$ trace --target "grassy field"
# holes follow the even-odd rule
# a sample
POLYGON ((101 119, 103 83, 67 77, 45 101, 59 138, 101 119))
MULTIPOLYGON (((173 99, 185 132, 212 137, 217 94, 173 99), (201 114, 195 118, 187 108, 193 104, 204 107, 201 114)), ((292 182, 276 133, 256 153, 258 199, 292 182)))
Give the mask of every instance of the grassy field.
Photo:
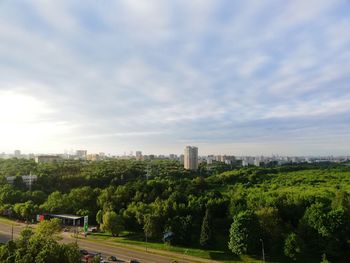
POLYGON ((12 224, 15 225, 19 225, 19 223, 13 220, 11 220, 5 217, 0 216, 0 222, 5 224, 12 225, 12 224))
MULTIPOLYGON (((229 252, 228 250, 226 251, 211 249, 213 250, 207 250, 199 248, 189 248, 185 247, 168 245, 163 243, 150 241, 147 242, 143 241, 144 237, 139 234, 131 233, 125 231, 118 237, 113 237, 108 233, 100 232, 102 233, 94 233, 88 236, 90 240, 99 241, 111 242, 120 245, 132 246, 137 247, 142 250, 147 248, 152 249, 163 251, 167 251, 206 259, 210 259, 218 261, 225 263, 236 263, 240 262, 251 263, 262 263, 262 256, 258 255, 254 257, 245 255, 240 256, 236 256, 229 252)), ((271 258, 267 254, 265 262, 270 263, 291 263, 296 261, 291 261, 284 257, 271 258)), ((321 260, 317 259, 305 258, 298 261, 298 262, 303 263, 317 263, 321 260)))
MULTIPOLYGON (((211 259, 215 260, 229 263, 238 262, 246 262, 257 263, 263 261, 260 259, 256 259, 252 257, 246 256, 237 257, 228 251, 216 250, 206 250, 198 248, 190 248, 170 245, 163 243, 150 241, 146 242, 144 241, 144 237, 139 234, 124 232, 118 237, 113 237, 107 233, 94 233, 89 235, 89 239, 116 243, 121 244, 136 246, 146 249, 146 248, 179 253, 179 254, 188 255, 201 258, 207 259, 211 259)), ((278 262, 276 261, 265 261, 268 262, 278 262)))

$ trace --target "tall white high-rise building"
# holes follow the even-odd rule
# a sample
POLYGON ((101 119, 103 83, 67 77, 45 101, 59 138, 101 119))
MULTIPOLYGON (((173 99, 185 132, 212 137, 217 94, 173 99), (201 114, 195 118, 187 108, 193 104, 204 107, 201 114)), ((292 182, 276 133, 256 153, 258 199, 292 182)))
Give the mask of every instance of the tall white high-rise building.
POLYGON ((14 153, 14 157, 18 157, 17 158, 21 157, 21 151, 19 150, 15 150, 14 153))
POLYGON ((190 170, 197 170, 198 168, 198 148, 194 146, 186 146, 184 153, 184 168, 190 170))

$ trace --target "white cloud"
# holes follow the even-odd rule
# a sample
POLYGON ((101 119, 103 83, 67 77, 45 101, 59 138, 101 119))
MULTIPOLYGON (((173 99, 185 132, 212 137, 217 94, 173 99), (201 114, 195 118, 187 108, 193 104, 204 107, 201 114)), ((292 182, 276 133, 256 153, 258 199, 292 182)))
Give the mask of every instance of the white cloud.
MULTIPOLYGON (((3 6, 0 18, 0 91, 13 93, 18 99, 4 99, 4 104, 17 100, 31 110, 25 111, 20 106, 17 113, 11 112, 3 122, 16 119, 11 129, 17 132, 7 132, 4 136, 22 136, 18 131, 26 130, 35 140, 17 140, 30 148, 31 143, 38 148, 49 147, 59 149, 78 141, 81 145, 96 149, 97 145, 109 150, 136 144, 151 146, 147 139, 159 136, 155 148, 161 149, 163 144, 173 148, 176 142, 195 140, 221 147, 217 142, 218 138, 228 144, 235 140, 281 136, 288 133, 287 121, 269 123, 270 119, 288 120, 293 118, 293 129, 308 133, 305 127, 304 118, 321 118, 324 123, 330 114, 348 130, 343 116, 350 112, 348 83, 349 79, 350 59, 348 27, 349 17, 344 10, 350 7, 345 1, 295 1, 286 3, 278 1, 182 1, 173 2, 157 0, 144 1, 126 0, 117 2, 105 1, 97 4, 93 1, 79 2, 71 1, 27 3, 28 10, 17 8, 16 4, 3 6), (57 138, 55 145, 50 140, 57 138)), ((318 127, 324 129, 323 137, 333 132, 332 127, 318 127)), ((11 148, 10 140, 0 146, 11 148)))
POLYGON ((263 67, 269 60, 268 56, 258 54, 258 55, 251 56, 247 57, 244 61, 240 61, 240 62, 237 66, 237 70, 241 76, 242 75, 244 77, 250 77, 257 71, 263 67))

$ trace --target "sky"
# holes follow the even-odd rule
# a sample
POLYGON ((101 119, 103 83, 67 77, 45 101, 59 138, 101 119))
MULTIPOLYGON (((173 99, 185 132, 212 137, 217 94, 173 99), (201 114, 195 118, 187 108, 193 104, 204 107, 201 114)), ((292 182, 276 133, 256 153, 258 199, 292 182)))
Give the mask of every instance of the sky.
POLYGON ((223 0, 116 0, 82 1, 70 0, 50 1, 0 0, 0 152, 13 152, 16 148, 28 153, 61 153, 66 150, 86 149, 89 153, 100 152, 115 154, 139 150, 154 154, 182 153, 186 144, 199 146, 199 154, 272 155, 350 155, 350 0, 244 0, 239 1, 223 0))

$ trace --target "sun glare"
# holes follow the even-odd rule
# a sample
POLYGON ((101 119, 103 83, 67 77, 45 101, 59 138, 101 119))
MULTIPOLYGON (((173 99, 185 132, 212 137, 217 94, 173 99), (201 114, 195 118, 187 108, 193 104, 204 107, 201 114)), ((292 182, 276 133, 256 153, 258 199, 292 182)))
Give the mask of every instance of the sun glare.
POLYGON ((19 123, 23 123, 35 121, 38 121, 50 112, 49 108, 44 103, 33 97, 25 95, 18 94, 10 92, 0 92, 0 121, 2 124, 19 123))
POLYGON ((54 123, 50 121, 49 117, 53 110, 44 102, 34 97, 12 92, 0 92, 0 128, 1 146, 7 148, 15 146, 14 142, 23 149, 27 148, 37 148, 34 146, 43 146, 44 141, 49 139, 52 135, 58 131, 53 128, 54 123))

